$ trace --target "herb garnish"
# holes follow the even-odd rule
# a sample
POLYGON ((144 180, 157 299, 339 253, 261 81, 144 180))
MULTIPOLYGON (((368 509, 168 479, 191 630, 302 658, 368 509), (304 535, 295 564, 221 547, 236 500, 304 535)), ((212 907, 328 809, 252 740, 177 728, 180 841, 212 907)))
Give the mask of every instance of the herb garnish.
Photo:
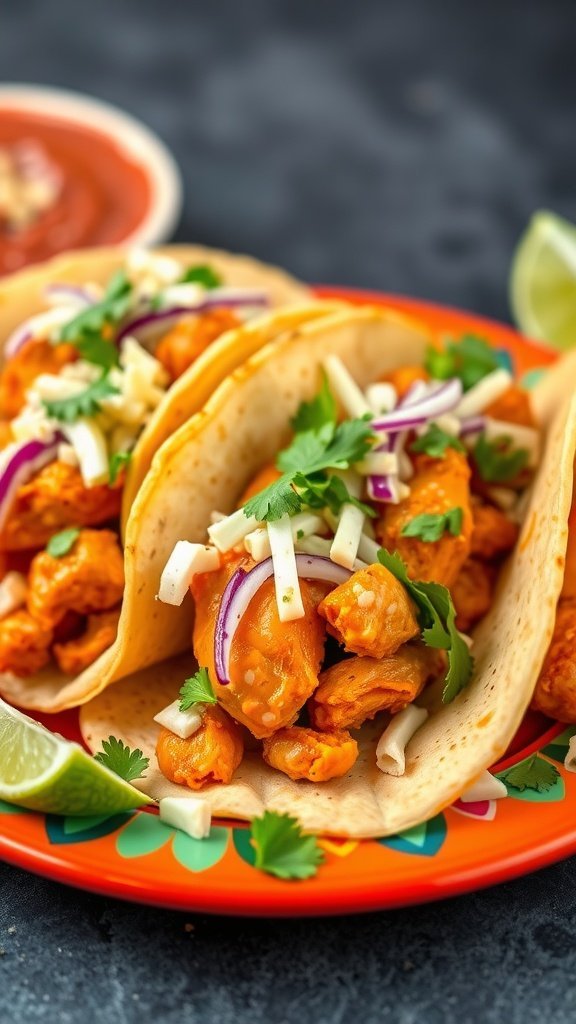
POLYGON ((132 457, 132 451, 120 451, 112 454, 109 459, 109 485, 115 485, 122 467, 128 465, 132 457))
POLYGON ((404 525, 401 531, 402 536, 418 538, 425 542, 437 542, 445 532, 449 532, 454 536, 458 536, 461 532, 463 516, 462 508, 455 507, 444 513, 431 513, 418 515, 404 525))
POLYGON ((58 558, 64 556, 71 550, 80 534, 80 529, 75 527, 70 527, 52 536, 49 540, 46 546, 46 550, 51 557, 58 558))
POLYGON ((132 750, 120 740, 111 735, 107 740, 102 741, 102 750, 94 755, 94 759, 126 781, 131 782, 143 776, 149 765, 149 758, 145 757, 140 749, 132 750))
POLYGON ((302 402, 296 414, 291 421, 291 426, 296 434, 311 431, 319 432, 327 423, 335 426, 337 419, 337 407, 336 402, 330 390, 327 374, 323 370, 322 375, 322 383, 318 394, 309 402, 302 402))
POLYGON ((324 861, 324 854, 318 844, 316 837, 304 835, 297 820, 289 815, 266 810, 262 817, 253 819, 251 827, 252 844, 255 850, 255 867, 284 880, 293 879, 306 879, 316 874, 319 866, 324 861))
POLYGON ((186 712, 194 705, 198 703, 209 704, 217 704, 217 698, 214 693, 207 669, 202 667, 191 677, 186 679, 179 692, 180 698, 179 711, 186 712))
POLYGON ((455 436, 450 434, 443 430, 435 423, 431 423, 425 433, 411 444, 410 449, 413 452, 420 452, 425 453, 434 458, 444 458, 449 447, 459 452, 465 452, 465 447, 461 441, 455 436))
POLYGON ((498 778, 508 786, 522 792, 527 789, 542 793, 548 792, 555 784, 560 774, 557 768, 548 761, 535 754, 508 769, 498 774, 498 778))
POLYGON ((105 372, 101 377, 78 394, 64 399, 44 400, 42 404, 50 417, 66 423, 75 423, 81 416, 92 417, 101 410, 100 402, 104 399, 113 395, 119 394, 119 389, 111 383, 105 372))
POLYGON ((444 703, 450 703, 468 683, 473 669, 473 660, 465 642, 455 625, 455 610, 449 590, 442 585, 434 582, 413 581, 408 577, 406 565, 397 552, 392 554, 381 548, 378 552, 378 559, 402 584, 418 608, 418 621, 422 631, 422 639, 426 645, 447 651, 448 666, 442 698, 444 703))
POLYGON ((208 265, 194 265, 187 268, 180 279, 178 283, 198 283, 208 290, 219 287, 222 283, 222 278, 213 268, 208 265))
POLYGON ((513 449, 513 439, 506 434, 489 441, 484 434, 481 434, 476 443, 473 450, 474 460, 481 478, 487 483, 504 483, 515 478, 527 465, 529 454, 525 449, 513 449))
POLYGON ((497 352, 489 346, 483 338, 472 334, 465 334, 459 339, 448 343, 443 351, 428 347, 425 358, 425 368, 432 378, 442 380, 457 377, 461 380, 465 391, 472 387, 488 374, 501 367, 501 363, 497 352))
POLYGON ((127 313, 131 302, 133 288, 124 269, 119 269, 111 278, 106 288, 103 299, 84 310, 61 328, 58 337, 58 342, 69 342, 76 347, 83 358, 107 370, 118 363, 118 351, 115 345, 103 335, 105 331, 118 323, 127 313))

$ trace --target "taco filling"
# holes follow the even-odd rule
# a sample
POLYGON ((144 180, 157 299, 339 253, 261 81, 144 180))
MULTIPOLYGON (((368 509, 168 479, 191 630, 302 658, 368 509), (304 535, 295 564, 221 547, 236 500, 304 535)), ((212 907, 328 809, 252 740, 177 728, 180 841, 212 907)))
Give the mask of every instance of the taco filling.
POLYGON ((6 361, 0 375, 0 672, 27 678, 54 662, 65 675, 78 675, 114 642, 124 589, 124 566, 119 524, 123 490, 132 455, 141 433, 173 384, 216 338, 266 309, 270 302, 265 289, 230 287, 210 265, 185 266, 173 257, 133 252, 104 288, 91 282, 83 286, 54 283, 45 287, 46 310, 25 321, 10 335, 5 346, 6 361))
POLYGON ((271 464, 265 464, 227 517, 214 510, 205 543, 178 541, 162 573, 158 597, 167 604, 181 605, 190 588, 195 606, 192 650, 201 669, 183 685, 180 698, 158 715, 157 761, 165 778, 197 790, 209 783, 229 783, 242 760, 244 746, 259 745, 262 760, 291 779, 320 783, 348 775, 360 752, 355 732, 367 721, 382 715, 376 762, 383 773, 403 774, 405 745, 427 716, 426 705, 439 690, 442 702, 449 703, 467 686, 473 670, 474 642, 467 634, 488 612, 504 560, 516 543, 523 515, 524 495, 539 462, 541 442, 527 395, 515 383, 508 361, 479 339, 467 337, 441 351, 430 347, 423 366, 401 366, 361 390, 338 355, 324 357, 320 388, 313 400, 302 403, 291 422, 292 436, 271 464))

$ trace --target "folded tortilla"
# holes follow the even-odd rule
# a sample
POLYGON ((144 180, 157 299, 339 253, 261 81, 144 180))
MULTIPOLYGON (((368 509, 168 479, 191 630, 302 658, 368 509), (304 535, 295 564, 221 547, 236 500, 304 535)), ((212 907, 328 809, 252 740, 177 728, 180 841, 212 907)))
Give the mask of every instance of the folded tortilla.
MULTIPOLYGON (((207 349, 168 391, 141 434, 133 451, 123 492, 122 533, 127 538, 130 510, 156 450, 184 423, 199 410, 222 380, 251 355, 280 335, 308 321, 325 316, 342 307, 342 303, 314 302, 307 288, 282 270, 262 264, 246 256, 238 256, 197 246, 168 246, 157 252, 178 259, 184 267, 197 264, 207 264, 220 274, 227 285, 262 288, 268 293, 273 310, 225 333, 207 349)), ((163 637, 164 622, 145 624, 145 616, 138 612, 143 602, 131 568, 134 559, 131 550, 134 541, 127 540, 128 548, 125 597, 124 605, 135 607, 138 640, 134 643, 134 627, 130 633, 130 641, 125 639, 126 621, 134 625, 134 616, 121 615, 116 642, 76 678, 65 675, 54 664, 30 678, 21 679, 9 674, 0 674, 0 692, 6 699, 27 709, 51 712, 78 705, 119 677, 154 660, 159 660, 171 654, 175 648, 169 637, 163 637)), ((119 247, 69 253, 11 276, 0 284, 0 337, 4 339, 25 320, 45 308, 44 290, 49 283, 85 284, 89 282, 106 283, 117 269, 124 265, 126 253, 119 247)), ((180 647, 185 647, 181 631, 178 635, 180 647)))
MULTIPOLYGON (((81 716, 83 735, 93 750, 111 734, 143 749, 153 759, 142 788, 157 798, 170 793, 185 796, 186 788, 169 783, 155 767, 154 747, 158 729, 152 715, 175 698, 184 678, 194 670, 191 642, 192 608, 189 597, 178 610, 155 602, 161 571, 176 540, 204 541, 211 511, 232 512, 242 491, 261 466, 273 458, 291 436, 289 422, 302 400, 310 399, 317 390, 321 361, 329 354, 339 355, 361 388, 397 366, 422 362, 429 335, 421 325, 387 309, 361 308, 300 326, 258 352, 223 382, 203 408, 157 454, 135 504, 128 532, 127 559, 131 592, 139 596, 125 609, 124 638, 134 654, 123 659, 130 672, 155 660, 155 636, 170 634, 170 654, 189 649, 181 658, 125 680, 83 708, 81 716)), ((208 786, 200 792, 216 815, 249 819, 267 809, 292 813, 308 831, 360 838, 393 834, 427 819, 454 800, 505 752, 529 703, 554 627, 556 604, 562 584, 572 486, 572 470, 576 440, 576 402, 565 403, 547 429, 542 459, 532 487, 520 540, 500 578, 492 607, 474 634, 475 673, 465 690, 448 706, 435 699, 434 687, 427 695, 432 714, 408 744, 404 777, 381 774, 375 763, 375 745, 386 720, 376 721, 360 730, 361 755, 348 776, 320 785, 292 780, 264 764, 260 755, 247 753, 231 784, 208 786)))

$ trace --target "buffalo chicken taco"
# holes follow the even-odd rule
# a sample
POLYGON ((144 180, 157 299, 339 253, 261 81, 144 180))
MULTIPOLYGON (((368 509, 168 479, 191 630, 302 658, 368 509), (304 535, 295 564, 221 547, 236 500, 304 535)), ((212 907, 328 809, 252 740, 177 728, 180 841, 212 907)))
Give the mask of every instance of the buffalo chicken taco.
MULTIPOLYGON (((506 749, 529 702, 554 626, 555 603, 561 587, 576 429, 576 406, 564 407, 545 432, 536 424, 528 396, 515 384, 509 360, 474 337, 438 349, 419 325, 387 310, 362 309, 305 325, 251 357, 159 453, 137 501, 142 587, 146 588, 143 550, 154 550, 147 586, 155 580, 157 614, 176 629, 190 628, 194 661, 180 661, 126 681, 83 709, 82 731, 93 750, 112 732, 158 759, 142 786, 155 798, 193 789, 220 815, 251 818, 266 809, 291 813, 309 830, 358 837, 396 832, 428 817, 462 793, 506 749)), ((149 591, 140 608, 151 607, 149 591)))
MULTIPOLYGON (((244 258, 182 245, 156 253, 97 250, 67 256, 7 279, 0 288, 0 331, 4 342, 0 379, 0 692, 22 706, 50 711, 75 704, 122 672, 123 654, 121 614, 126 578, 121 534, 135 496, 156 448, 200 407, 224 376, 256 349, 287 328, 334 307, 307 304, 307 290, 283 272, 244 258)), ((138 667, 138 646, 132 646, 130 668, 138 667)))

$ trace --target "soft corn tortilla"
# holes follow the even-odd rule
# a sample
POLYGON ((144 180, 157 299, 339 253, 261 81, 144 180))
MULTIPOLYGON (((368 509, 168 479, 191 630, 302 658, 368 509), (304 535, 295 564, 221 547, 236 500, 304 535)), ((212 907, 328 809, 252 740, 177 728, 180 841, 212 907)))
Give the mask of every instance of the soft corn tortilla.
MULTIPOLYGON (((277 308, 224 335, 211 345, 170 390, 144 430, 134 450, 123 495, 123 531, 125 535, 131 506, 155 451, 179 426, 200 409, 223 378, 257 350, 277 337, 305 322, 322 317, 342 307, 342 303, 312 301, 307 288, 281 270, 261 264, 249 257, 233 255, 196 246, 171 246, 156 251, 180 260, 183 266, 208 263, 220 273, 227 284, 264 288, 277 308)), ((44 264, 17 273, 0 284, 0 337, 4 339, 27 318, 45 308, 43 294, 45 286, 52 282, 79 284, 90 282, 106 283, 113 272, 124 264, 126 252, 117 247, 82 251, 58 257, 44 264)), ((140 666, 138 643, 131 653, 128 670, 123 668, 126 644, 123 640, 124 612, 120 620, 116 643, 78 677, 65 676, 53 664, 31 678, 23 679, 7 674, 0 675, 0 693, 7 699, 27 709, 51 712, 79 704, 113 680, 140 666)), ((152 629, 152 650, 157 643, 157 657, 147 650, 145 663, 161 659, 174 650, 173 645, 165 652, 162 638, 152 629)), ((126 602, 139 604, 139 596, 127 582, 126 602)))
MULTIPOLYGON (((386 720, 373 723, 360 731, 361 757, 347 777, 322 785, 293 781, 265 765, 258 753, 248 753, 230 785, 208 786, 202 793, 216 815, 249 819, 266 808, 293 813, 307 830, 356 838, 393 834, 425 820, 450 803, 505 752, 528 705, 554 628, 555 608, 562 584, 572 490, 572 468, 576 439, 576 400, 564 406, 550 426, 519 543, 500 579, 492 608, 474 635, 475 674, 468 686, 451 705, 432 704, 433 713, 408 746, 406 774, 400 778, 384 775, 375 766, 374 746, 386 720)), ((243 488, 265 462, 271 459, 289 438, 289 421, 302 399, 309 399, 317 390, 321 360, 330 353, 339 355, 362 387, 393 367, 422 361, 428 336, 418 324, 389 311, 363 308, 307 324, 256 354, 223 382, 201 412, 175 434, 158 453, 137 499, 129 529, 128 559, 130 587, 141 598, 126 609, 124 638, 134 653, 123 660, 131 671, 152 661, 159 649, 152 644, 160 631, 172 653, 190 646, 192 610, 187 600, 180 610, 153 603, 161 571, 176 539, 203 541, 211 510, 232 511, 243 488)), ((93 750, 111 733, 145 750, 153 761, 142 787, 155 797, 187 791, 166 781, 157 769, 153 754, 157 729, 152 720, 154 713, 176 697, 182 681, 194 668, 191 650, 180 662, 157 667, 120 683, 82 710, 82 730, 93 750)))

